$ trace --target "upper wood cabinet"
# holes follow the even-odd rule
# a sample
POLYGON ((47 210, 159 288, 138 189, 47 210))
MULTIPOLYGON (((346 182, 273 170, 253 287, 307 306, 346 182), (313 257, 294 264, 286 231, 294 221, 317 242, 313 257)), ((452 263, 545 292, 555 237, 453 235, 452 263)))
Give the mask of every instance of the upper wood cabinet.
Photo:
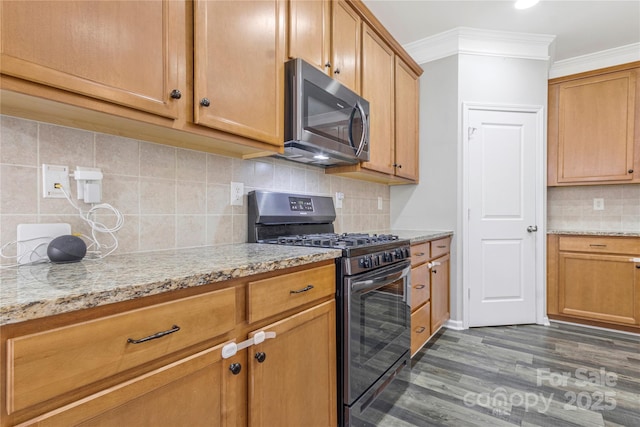
POLYGON ((640 62, 557 79, 549 81, 548 157, 548 185, 575 185, 640 182, 640 62))
POLYGON ((360 35, 361 19, 354 9, 349 6, 344 0, 289 0, 288 27, 288 57, 302 59, 344 84, 354 91, 359 93, 360 35))
MULTIPOLYGON (((226 1, 199 1, 195 3, 194 57, 194 118, 196 123, 276 145, 282 145, 284 136, 284 26, 285 7, 284 0, 263 0, 236 2, 226 1)), ((301 2, 312 4, 316 2, 301 2)))
POLYGON ((332 62, 332 68, 333 78, 337 80, 355 92, 360 94, 360 81, 361 33, 361 17, 343 0, 333 0, 332 7, 332 38, 331 42, 332 62))
POLYGON ((175 98, 187 90, 178 83, 180 37, 184 32, 184 18, 179 18, 185 7, 181 2, 166 0, 134 2, 90 1, 2 1, 1 26, 0 69, 3 74, 50 86, 170 118, 178 117, 178 105, 175 98))
POLYGON ((328 73, 331 67, 330 58, 330 26, 331 0, 289 0, 288 32, 289 40, 289 58, 300 58, 319 69, 328 73))
POLYGON ((391 175, 395 173, 394 162, 395 153, 394 140, 395 119, 394 110, 394 78, 395 62, 393 50, 367 25, 363 25, 362 82, 362 95, 370 104, 370 114, 369 118, 370 126, 370 161, 362 163, 364 168, 391 175))
POLYGON ((406 63, 396 56, 395 61, 395 163, 396 167, 395 172, 397 176, 417 181, 419 174, 419 149, 418 145, 419 139, 419 93, 418 76, 408 67, 406 63))
POLYGON ((363 22, 362 39, 362 71, 361 94, 370 104, 370 160, 357 165, 327 168, 326 173, 335 174, 389 184, 407 184, 417 182, 419 173, 419 76, 403 59, 399 57, 385 40, 367 24, 363 22))

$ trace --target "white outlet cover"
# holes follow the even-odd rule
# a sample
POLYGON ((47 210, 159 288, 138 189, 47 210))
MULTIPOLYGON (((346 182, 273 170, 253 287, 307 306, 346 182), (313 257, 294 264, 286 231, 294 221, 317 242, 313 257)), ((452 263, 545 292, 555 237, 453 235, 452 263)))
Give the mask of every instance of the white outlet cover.
POLYGON ((71 235, 71 226, 67 223, 54 223, 46 224, 19 224, 17 227, 17 264, 25 264, 43 261, 48 261, 47 250, 48 244, 55 238, 64 235, 71 235))
POLYGON ((244 184, 236 182, 231 182, 230 189, 230 204, 233 206, 242 206, 243 204, 244 184))
POLYGON ((42 164, 42 190, 44 198, 65 198, 63 191, 54 187, 55 183, 60 183, 66 190, 68 194, 70 194, 69 175, 69 170, 68 166, 54 165, 42 164))
POLYGON ((382 197, 378 197, 377 200, 378 210, 383 210, 383 201, 382 197))
POLYGON ((604 210, 604 199, 602 198, 594 198, 593 201, 593 210, 604 210))

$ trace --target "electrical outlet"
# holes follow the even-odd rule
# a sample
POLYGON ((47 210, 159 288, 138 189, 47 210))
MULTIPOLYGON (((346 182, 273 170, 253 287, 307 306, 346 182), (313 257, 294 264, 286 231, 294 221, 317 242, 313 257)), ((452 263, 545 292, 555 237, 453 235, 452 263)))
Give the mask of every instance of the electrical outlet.
POLYGON ((57 183, 63 186, 68 194, 70 194, 69 179, 69 170, 67 166, 42 164, 42 176, 43 180, 42 189, 44 198, 65 198, 63 190, 55 187, 57 183))
POLYGON ((243 206, 243 202, 244 184, 236 182, 231 182, 230 189, 231 189, 230 194, 230 204, 233 206, 243 206))
POLYGON ((383 201, 382 197, 378 197, 377 200, 377 206, 378 210, 383 210, 383 201))
POLYGON ((340 209, 344 208, 343 207, 344 193, 340 192, 336 192, 335 195, 335 208, 340 209))
POLYGON ((594 198, 593 201, 593 210, 604 210, 604 199, 602 198, 594 198))

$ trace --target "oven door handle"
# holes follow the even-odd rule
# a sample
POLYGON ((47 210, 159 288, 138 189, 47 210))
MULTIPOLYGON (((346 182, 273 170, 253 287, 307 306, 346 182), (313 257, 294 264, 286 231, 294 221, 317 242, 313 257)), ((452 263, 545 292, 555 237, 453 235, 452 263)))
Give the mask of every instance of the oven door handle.
POLYGON ((370 290, 378 288, 385 285, 393 282, 409 274, 410 268, 410 264, 409 266, 402 268, 402 270, 370 279, 352 282, 351 287, 351 291, 359 293, 365 293, 370 290))

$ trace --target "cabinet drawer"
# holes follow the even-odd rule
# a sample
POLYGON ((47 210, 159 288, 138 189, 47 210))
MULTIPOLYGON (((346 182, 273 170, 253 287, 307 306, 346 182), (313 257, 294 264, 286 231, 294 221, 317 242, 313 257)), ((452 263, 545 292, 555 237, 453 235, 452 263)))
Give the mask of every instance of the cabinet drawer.
POLYGON ((269 317, 322 298, 335 294, 336 290, 335 265, 330 265, 252 282, 248 284, 247 292, 248 296, 247 307, 247 316, 250 323, 269 317))
POLYGON ((626 254, 638 256, 640 253, 640 238, 622 237, 618 238, 614 237, 573 236, 559 236, 559 251, 566 251, 587 252, 598 253, 609 253, 626 254))
POLYGON ((425 262, 429 259, 430 255, 430 242, 425 242, 427 243, 423 243, 411 246, 411 258, 412 266, 416 266, 421 264, 425 262))
POLYGON ((427 265, 423 263, 423 265, 413 268, 411 272, 411 305, 413 309, 417 308, 429 300, 430 294, 429 269, 427 265))
POLYGON ((134 367, 139 366, 190 346, 226 333, 235 327, 236 289, 227 289, 156 305, 48 331, 7 340, 8 379, 7 396, 8 413, 23 409, 61 394, 90 384, 134 367), (137 340, 177 328, 181 329, 157 338, 133 344, 129 339, 137 340))
POLYGON ((411 354, 413 355, 420 349, 430 336, 430 315, 431 317, 430 309, 431 307, 429 302, 411 315, 411 354))
POLYGON ((448 237, 442 239, 436 240, 431 242, 431 258, 436 258, 446 254, 450 252, 450 243, 451 239, 448 237))

